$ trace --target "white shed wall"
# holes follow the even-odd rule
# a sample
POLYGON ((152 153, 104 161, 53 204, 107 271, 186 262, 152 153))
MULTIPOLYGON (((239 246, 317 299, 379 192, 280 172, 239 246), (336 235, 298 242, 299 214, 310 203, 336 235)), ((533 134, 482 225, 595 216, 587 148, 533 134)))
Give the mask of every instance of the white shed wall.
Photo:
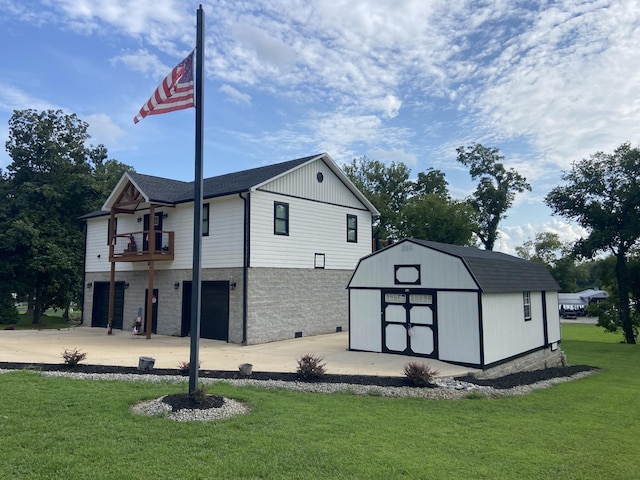
POLYGON ((315 253, 325 253, 325 268, 353 270, 360 258, 371 253, 371 212, 279 195, 267 192, 251 192, 251 267, 308 268, 314 268, 315 253), (289 203, 289 235, 274 235, 274 201, 289 203), (358 215, 358 243, 347 242, 346 222, 347 214, 358 215))
POLYGON ((480 364, 480 351, 479 318, 478 311, 478 292, 441 292, 437 293, 438 356, 439 360, 465 363, 480 364))
POLYGON ((396 288, 400 287, 394 283, 394 265, 406 265, 417 264, 421 265, 421 285, 411 285, 410 288, 454 289, 459 290, 468 289, 477 290, 477 285, 460 259, 407 241, 390 247, 377 253, 373 256, 362 260, 352 278, 349 286, 354 287, 396 288))
POLYGON ((353 350, 358 350, 376 352, 381 352, 382 345, 381 328, 381 292, 378 290, 367 290, 349 289, 349 295, 350 303, 349 348, 353 350))
POLYGON ((521 292, 513 293, 483 294, 482 304, 484 350, 485 365, 508 358, 539 347, 544 346, 544 339, 541 292, 531 292, 531 308, 532 318, 529 322, 524 320, 523 297, 521 292))
POLYGON ((559 302, 557 292, 547 292, 546 296, 547 312, 547 317, 548 339, 550 343, 560 341, 561 335, 559 312, 559 302))

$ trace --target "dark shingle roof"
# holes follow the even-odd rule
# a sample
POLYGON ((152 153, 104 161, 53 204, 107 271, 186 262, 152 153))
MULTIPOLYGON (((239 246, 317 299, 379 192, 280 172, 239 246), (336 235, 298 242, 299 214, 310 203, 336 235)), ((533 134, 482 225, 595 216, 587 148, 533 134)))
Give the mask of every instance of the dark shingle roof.
MULTIPOLYGON (((209 198, 247 191, 251 188, 307 162, 319 155, 316 155, 280 163, 203 179, 203 198, 209 198)), ((182 203, 194 200, 194 182, 184 182, 132 172, 130 176, 144 193, 149 196, 150 200, 161 203, 182 203)))
POLYGON ((463 261, 477 282, 483 292, 545 291, 558 291, 560 287, 544 265, 502 253, 429 241, 413 239, 408 240, 435 250, 458 257, 463 261))

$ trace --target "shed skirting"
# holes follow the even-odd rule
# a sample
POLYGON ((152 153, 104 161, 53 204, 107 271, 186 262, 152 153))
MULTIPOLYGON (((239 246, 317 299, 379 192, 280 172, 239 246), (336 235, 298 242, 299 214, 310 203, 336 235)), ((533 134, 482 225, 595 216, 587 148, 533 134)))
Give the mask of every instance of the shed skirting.
POLYGON ((476 378, 486 379, 495 378, 518 372, 526 371, 530 371, 547 368, 561 366, 565 363, 564 353, 558 348, 553 350, 549 347, 543 348, 501 361, 484 367, 482 371, 475 374, 476 378))

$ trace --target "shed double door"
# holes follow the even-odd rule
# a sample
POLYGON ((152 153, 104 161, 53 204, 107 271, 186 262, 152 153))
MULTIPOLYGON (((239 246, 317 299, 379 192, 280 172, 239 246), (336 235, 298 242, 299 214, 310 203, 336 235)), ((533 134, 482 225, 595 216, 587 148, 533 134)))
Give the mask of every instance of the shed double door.
POLYGON ((437 337, 437 323, 436 292, 432 290, 389 289, 381 291, 382 301, 382 352, 438 358, 437 337))

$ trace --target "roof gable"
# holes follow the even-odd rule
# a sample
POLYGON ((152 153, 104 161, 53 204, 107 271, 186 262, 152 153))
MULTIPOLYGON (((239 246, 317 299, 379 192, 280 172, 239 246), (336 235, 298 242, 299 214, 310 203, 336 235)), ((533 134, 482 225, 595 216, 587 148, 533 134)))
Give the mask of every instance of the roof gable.
MULTIPOLYGON (((375 208, 353 184, 327 154, 325 153, 279 163, 203 179, 203 198, 211 198, 255 190, 265 183, 282 176, 315 160, 323 159, 335 174, 339 176, 352 193, 375 215, 379 214, 375 208)), ((103 206, 102 210, 107 211, 122 198, 122 194, 132 187, 138 191, 139 203, 177 204, 194 201, 194 182, 186 182, 160 177, 143 174, 131 171, 124 174, 120 181, 103 206)), ((95 214, 89 214, 86 218, 95 214)))
POLYGON ((474 248, 414 239, 407 240, 459 258, 466 264, 483 292, 543 291, 559 291, 559 286, 546 267, 542 264, 502 253, 474 248))
MULTIPOLYGON (((559 291, 559 286, 544 265, 502 253, 430 241, 414 239, 404 239, 400 241, 361 259, 356 271, 364 261, 391 249, 398 248, 402 249, 404 243, 409 243, 460 259, 480 290, 486 293, 536 291, 559 291)), ((352 281, 357 273, 353 272, 352 281)))

